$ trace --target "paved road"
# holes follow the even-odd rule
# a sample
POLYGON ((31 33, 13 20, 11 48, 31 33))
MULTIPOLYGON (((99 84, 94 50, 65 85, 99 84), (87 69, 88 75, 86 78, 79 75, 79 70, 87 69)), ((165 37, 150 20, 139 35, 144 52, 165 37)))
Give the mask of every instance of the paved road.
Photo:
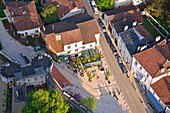
POLYGON ((21 65, 26 64, 25 60, 22 58, 20 54, 22 53, 22 54, 26 55, 29 59, 36 54, 39 54, 33 51, 35 50, 32 50, 29 48, 21 44, 17 41, 10 35, 9 34, 4 27, 2 22, 0 19, 0 41, 2 45, 3 48, 2 51, 3 52, 12 59, 19 62, 21 65))
POLYGON ((90 3, 91 0, 82 0, 84 6, 88 14, 95 18, 96 19, 100 18, 99 17, 99 16, 94 14, 92 9, 90 3))
POLYGON ((117 83, 120 89, 121 89, 126 101, 127 101, 128 104, 132 112, 133 113, 146 113, 145 107, 143 103, 140 102, 139 97, 136 91, 135 91, 133 86, 129 79, 125 76, 127 75, 122 74, 122 73, 118 64, 115 57, 112 53, 104 37, 105 36, 102 36, 101 41, 101 43, 100 43, 104 54, 109 66, 117 83))

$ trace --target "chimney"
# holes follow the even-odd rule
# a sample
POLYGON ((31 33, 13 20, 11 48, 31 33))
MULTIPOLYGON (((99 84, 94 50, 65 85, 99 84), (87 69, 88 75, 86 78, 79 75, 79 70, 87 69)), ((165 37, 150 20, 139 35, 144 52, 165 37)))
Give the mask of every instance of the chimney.
POLYGON ((54 32, 55 28, 54 25, 52 25, 52 29, 54 32))
POLYGON ((137 24, 136 20, 134 23, 133 21, 133 26, 136 26, 137 24))
POLYGON ((127 24, 124 28, 124 30, 125 32, 128 28, 127 24))
POLYGON ((44 25, 43 27, 43 31, 47 30, 46 29, 44 25))

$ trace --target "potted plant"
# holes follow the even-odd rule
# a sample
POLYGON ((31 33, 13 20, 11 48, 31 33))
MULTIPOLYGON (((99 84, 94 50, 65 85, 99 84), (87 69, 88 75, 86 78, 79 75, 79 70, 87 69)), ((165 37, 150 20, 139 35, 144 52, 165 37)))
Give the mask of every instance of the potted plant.
POLYGON ((105 73, 105 80, 109 80, 109 75, 110 77, 112 73, 108 70, 106 70, 105 73))
POLYGON ((93 79, 96 75, 96 73, 93 73, 87 72, 87 77, 88 75, 89 79, 88 78, 89 82, 92 82, 92 77, 93 79))
POLYGON ((84 76, 84 74, 87 70, 84 68, 80 68, 80 74, 83 78, 84 76))

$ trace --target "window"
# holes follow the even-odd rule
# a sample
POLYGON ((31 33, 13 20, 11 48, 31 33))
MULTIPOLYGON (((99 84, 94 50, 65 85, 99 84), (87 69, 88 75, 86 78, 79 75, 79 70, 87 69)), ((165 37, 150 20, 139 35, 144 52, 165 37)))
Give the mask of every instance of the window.
POLYGON ((89 46, 92 47, 92 45, 89 46))
POLYGON ((75 47, 77 47, 77 44, 75 44, 75 47))
POLYGON ((68 51, 68 54, 70 54, 70 51, 68 51))
POLYGON ((85 45, 84 47, 81 48, 85 49, 85 45))
POLYGON ((140 65, 140 70, 142 70, 142 67, 140 65))
POLYGON ((135 66, 139 65, 138 64, 136 60, 135 62, 135 66))
POLYGON ((25 32, 25 36, 26 35, 29 33, 25 32))
POLYGON ((170 67, 167 67, 167 70, 170 71, 170 67))
POLYGON ((68 50, 69 49, 72 47, 68 46, 68 50))
POLYGON ((74 51, 77 52, 79 50, 77 49, 74 51))
POLYGON ((39 30, 35 30, 36 34, 38 31, 39 30))
POLYGON ((149 74, 147 74, 147 79, 149 76, 149 74))

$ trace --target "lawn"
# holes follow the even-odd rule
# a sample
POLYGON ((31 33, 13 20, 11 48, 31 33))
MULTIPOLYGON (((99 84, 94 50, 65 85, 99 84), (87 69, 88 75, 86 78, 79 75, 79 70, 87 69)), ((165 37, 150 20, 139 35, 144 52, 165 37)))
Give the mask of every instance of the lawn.
POLYGON ((6 19, 2 20, 2 21, 6 29, 10 29, 10 25, 7 19, 6 19))
POLYGON ((5 62, 10 62, 7 58, 0 54, 0 59, 5 62))
POLYGON ((152 34, 153 37, 161 36, 161 34, 151 25, 147 19, 147 17, 145 16, 143 16, 144 21, 142 25, 146 28, 148 32, 152 34))
POLYGON ((3 10, 5 9, 5 7, 3 3, 2 2, 1 0, 0 3, 0 16, 1 18, 5 17, 5 14, 3 10))
POLYGON ((34 38, 31 36, 27 36, 28 42, 31 46, 35 47, 35 45, 34 38))

